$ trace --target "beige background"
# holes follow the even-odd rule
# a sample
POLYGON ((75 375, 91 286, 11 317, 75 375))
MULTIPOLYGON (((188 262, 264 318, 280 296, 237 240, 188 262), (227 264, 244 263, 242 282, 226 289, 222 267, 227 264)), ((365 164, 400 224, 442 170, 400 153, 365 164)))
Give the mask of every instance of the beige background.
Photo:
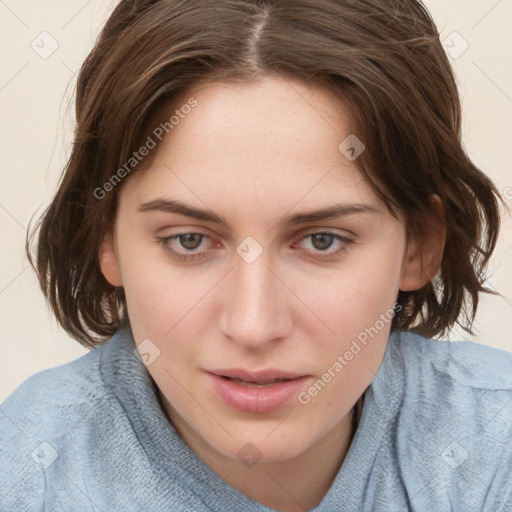
MULTIPOLYGON (((54 192, 60 173, 69 153, 72 122, 72 108, 68 108, 72 97, 75 73, 91 48, 96 34, 116 2, 97 0, 38 1, 34 0, 0 0, 1 67, 0 72, 0 138, 2 145, 0 168, 0 222, 2 261, 0 268, 0 402, 25 379, 36 371, 63 363, 85 353, 85 349, 65 335, 52 319, 24 254, 24 233, 33 214, 42 211, 54 192)), ((512 17, 512 0, 430 0, 425 2, 437 22, 459 80, 464 103, 465 119, 464 134, 467 151, 493 179, 512 208, 512 32, 510 24, 512 17)), ((484 300, 476 322, 477 336, 469 337, 463 332, 454 331, 452 339, 469 339, 512 351, 512 222, 507 216, 495 256, 492 261, 490 284, 508 298, 491 297, 484 300)))

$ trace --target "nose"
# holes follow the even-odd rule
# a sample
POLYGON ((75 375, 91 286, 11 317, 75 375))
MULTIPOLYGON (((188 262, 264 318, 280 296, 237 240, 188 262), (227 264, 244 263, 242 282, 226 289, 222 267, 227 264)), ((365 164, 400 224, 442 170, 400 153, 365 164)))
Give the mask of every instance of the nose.
POLYGON ((249 263, 235 255, 234 267, 228 276, 228 281, 224 283, 226 287, 219 319, 219 327, 222 333, 246 349, 257 350, 262 350, 285 338, 290 334, 293 323, 290 300, 291 292, 276 275, 263 253, 255 262, 249 263))

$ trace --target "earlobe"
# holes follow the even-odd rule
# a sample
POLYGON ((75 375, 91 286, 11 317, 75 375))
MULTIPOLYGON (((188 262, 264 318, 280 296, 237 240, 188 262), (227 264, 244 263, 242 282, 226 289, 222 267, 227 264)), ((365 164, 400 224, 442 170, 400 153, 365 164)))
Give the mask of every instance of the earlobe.
POLYGON ((419 289, 426 285, 435 275, 439 269, 441 264, 446 236, 444 209, 439 196, 433 195, 430 200, 433 213, 437 219, 436 223, 429 226, 425 231, 420 240, 410 240, 407 249, 400 286, 400 290, 405 291, 414 291, 419 289))
POLYGON ((99 264, 102 273, 107 281, 113 286, 118 287, 122 286, 122 280, 117 257, 114 246, 112 234, 107 234, 103 240, 98 251, 99 264))

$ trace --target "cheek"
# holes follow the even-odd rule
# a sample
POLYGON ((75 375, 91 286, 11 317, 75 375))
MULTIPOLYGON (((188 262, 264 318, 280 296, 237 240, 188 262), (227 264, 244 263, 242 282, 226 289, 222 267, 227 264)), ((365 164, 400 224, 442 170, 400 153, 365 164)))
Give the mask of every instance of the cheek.
POLYGON ((165 258, 160 247, 150 247, 141 243, 139 247, 125 247, 125 251, 121 269, 130 322, 136 338, 162 338, 168 330, 173 327, 192 305, 188 305, 201 291, 198 281, 188 282, 183 278, 183 270, 170 264, 165 258))
POLYGON ((381 251, 380 256, 374 255, 367 258, 362 258, 355 264, 331 275, 324 281, 323 286, 312 286, 307 291, 313 303, 318 305, 318 315, 331 332, 326 334, 326 329, 317 319, 313 319, 309 325, 312 334, 317 341, 312 349, 311 360, 318 361, 317 369, 319 375, 324 375, 330 391, 322 394, 322 399, 315 400, 315 407, 331 402, 347 407, 359 396, 370 383, 381 362, 390 332, 398 290, 398 284, 400 273, 400 261, 394 250, 387 253, 381 251))
POLYGON ((388 275, 384 276, 379 272, 372 273, 368 272, 353 272, 338 281, 333 280, 317 297, 317 304, 322 304, 319 315, 332 332, 317 338, 310 359, 316 362, 317 376, 321 382, 317 382, 316 389, 306 390, 305 400, 310 400, 308 404, 320 414, 326 408, 332 412, 333 421, 339 419, 340 411, 347 411, 370 384, 379 367, 385 352, 393 318, 397 291, 395 287, 396 276, 388 275))
POLYGON ((373 377, 370 368, 378 369, 392 325, 394 300, 385 287, 382 291, 374 282, 371 288, 356 278, 351 278, 347 283, 347 289, 340 294, 333 294, 324 298, 323 319, 332 332, 323 338, 323 343, 317 344, 315 356, 322 362, 318 368, 322 374, 329 370, 337 376, 333 388, 340 386, 347 392, 347 387, 354 388, 355 396, 363 390, 355 388, 368 385, 373 377))
POLYGON ((397 257, 386 258, 384 254, 381 259, 374 257, 359 261, 357 265, 348 266, 327 276, 319 286, 318 281, 310 284, 302 293, 317 309, 318 315, 337 336, 346 340, 355 336, 364 329, 373 325, 380 319, 382 314, 390 316, 399 291, 400 265, 397 257))

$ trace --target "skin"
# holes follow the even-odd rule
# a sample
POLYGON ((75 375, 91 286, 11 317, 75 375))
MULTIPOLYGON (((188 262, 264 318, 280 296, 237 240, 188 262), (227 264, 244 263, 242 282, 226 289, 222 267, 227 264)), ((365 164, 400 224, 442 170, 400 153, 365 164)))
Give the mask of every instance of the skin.
POLYGON ((215 393, 204 370, 217 368, 278 369, 310 376, 305 390, 325 373, 365 328, 370 327, 394 305, 399 291, 421 288, 438 268, 443 236, 432 237, 421 246, 408 239, 403 218, 394 218, 338 146, 351 132, 349 109, 328 91, 283 78, 268 77, 252 85, 215 83, 188 91, 186 98, 194 97, 199 103, 163 140, 150 167, 131 176, 121 188, 113 232, 106 237, 98 253, 103 274, 112 285, 125 288, 130 322, 137 343, 150 338, 161 354, 148 368, 161 393, 162 406, 178 433, 204 463, 238 490, 269 507, 289 512, 314 508, 328 490, 345 457, 352 438, 350 426, 354 404, 370 384, 382 361, 390 330, 390 322, 306 405, 295 399, 272 413, 241 412, 230 407, 215 393), (227 225, 160 210, 139 211, 142 205, 158 199, 179 201, 216 214, 226 220, 227 225), (294 225, 285 222, 285 216, 322 209, 339 203, 368 206, 372 209, 294 225), (250 235, 264 251, 250 264, 237 254, 235 249, 250 235), (253 467, 245 466, 236 455, 248 442, 256 447, 261 458, 253 467), (196 232, 208 235, 187 241, 178 237, 162 242, 160 238, 196 232), (306 236, 324 232, 340 235, 345 239, 306 236), (184 255, 196 254, 195 259, 179 260, 168 249, 184 255))

